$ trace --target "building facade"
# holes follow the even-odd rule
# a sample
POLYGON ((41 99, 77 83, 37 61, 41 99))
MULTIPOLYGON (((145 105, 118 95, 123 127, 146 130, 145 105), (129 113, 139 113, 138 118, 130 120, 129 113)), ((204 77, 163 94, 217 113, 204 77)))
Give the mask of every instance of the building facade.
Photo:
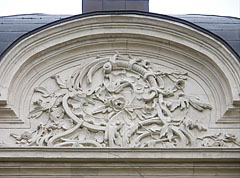
POLYGON ((226 177, 237 178, 240 174, 239 168, 240 152, 240 66, 238 53, 225 41, 209 31, 184 20, 175 17, 136 11, 119 11, 109 12, 94 12, 70 17, 48 24, 26 34, 16 41, 2 54, 0 66, 0 127, 1 131, 0 164, 0 177, 7 177, 130 177, 142 177, 146 178, 165 177, 226 177))

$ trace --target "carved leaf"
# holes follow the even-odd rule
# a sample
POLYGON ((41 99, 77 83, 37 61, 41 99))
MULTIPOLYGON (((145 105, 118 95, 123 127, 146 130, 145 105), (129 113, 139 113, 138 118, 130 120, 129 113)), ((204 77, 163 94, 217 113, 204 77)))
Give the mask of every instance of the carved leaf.
POLYGON ((90 137, 90 131, 89 133, 88 129, 84 128, 79 131, 78 140, 82 141, 81 140, 89 139, 90 137))
POLYGON ((54 94, 57 98, 58 96, 60 100, 62 97, 63 96, 69 91, 66 89, 60 89, 56 91, 55 90, 54 94))
POLYGON ((63 123, 62 128, 66 130, 67 130, 73 127, 73 121, 69 119, 65 119, 64 121, 63 119, 63 123))
POLYGON ((63 81, 62 80, 59 75, 52 76, 53 80, 54 78, 57 84, 58 84, 60 88, 66 89, 67 87, 67 83, 63 81))
POLYGON ((188 98, 190 105, 199 111, 202 111, 206 109, 212 109, 212 107, 208 104, 200 102, 200 100, 198 98, 194 97, 189 97, 188 95, 187 99, 188 98))
POLYGON ((159 126, 155 125, 153 126, 151 126, 150 130, 154 132, 160 131, 161 129, 159 126))
POLYGON ((97 142, 102 143, 104 139, 104 133, 101 131, 100 131, 96 133, 95 137, 97 142))
POLYGON ((61 108, 52 108, 51 116, 52 116, 54 120, 58 120, 63 119, 64 115, 64 110, 61 108))
POLYGON ((172 99, 171 104, 172 102, 171 106, 170 111, 174 111, 175 110, 179 107, 180 107, 181 103, 180 100, 175 100, 173 101, 172 99))
POLYGON ((118 136, 114 138, 115 144, 119 146, 121 146, 122 141, 120 137, 119 138, 119 134, 118 136))
POLYGON ((43 98, 44 97, 48 97, 50 95, 48 91, 48 90, 43 87, 37 87, 33 90, 36 92, 38 92, 42 93, 43 98))
POLYGON ((127 136, 129 137, 135 133, 136 131, 137 129, 138 131, 139 125, 137 124, 132 124, 129 128, 127 132, 127 136))
POLYGON ((22 139, 21 136, 22 135, 11 133, 10 136, 11 136, 17 140, 18 141, 20 141, 22 139))
POLYGON ((236 135, 228 133, 227 132, 224 136, 224 138, 228 141, 236 141, 237 138, 236 135))
POLYGON ((81 108, 81 103, 77 101, 73 100, 68 100, 69 105, 72 106, 73 109, 77 109, 81 108))
POLYGON ((143 113, 139 110, 135 110, 135 113, 138 118, 143 121, 144 120, 143 115, 143 113))
POLYGON ((100 68, 101 68, 106 61, 105 60, 97 63, 96 62, 92 63, 96 65, 93 65, 90 69, 87 74, 87 79, 88 83, 92 83, 92 77, 95 72, 100 68))
POLYGON ((198 127, 196 128, 200 131, 206 131, 207 130, 202 124, 196 123, 192 126, 194 127, 198 127))
POLYGON ((171 142, 174 135, 173 136, 173 132, 171 128, 169 128, 167 133, 167 137, 170 142, 171 142))
POLYGON ((168 128, 168 124, 165 124, 162 128, 161 132, 160 133, 160 138, 164 137, 168 132, 169 126, 168 128))
POLYGON ((92 111, 93 116, 94 114, 103 113, 103 114, 108 112, 108 108, 106 106, 102 106, 92 111))
POLYGON ((87 115, 80 109, 76 109, 71 111, 77 116, 81 118, 83 118, 87 115))
POLYGON ((184 80, 180 79, 181 80, 177 80, 175 84, 175 87, 180 90, 183 90, 184 86, 185 88, 185 84, 184 80))
POLYGON ((45 109, 39 106, 37 107, 35 107, 33 111, 30 112, 28 117, 30 118, 34 118, 35 119, 39 117, 40 117, 44 110, 45 109))
POLYGON ((183 97, 181 97, 179 98, 180 102, 180 109, 182 110, 189 107, 189 101, 183 97))
POLYGON ((189 108, 189 103, 188 99, 187 99, 183 97, 179 97, 179 99, 177 100, 172 100, 170 101, 171 103, 170 111, 173 111, 180 107, 181 110, 188 108, 189 108))
POLYGON ((147 147, 155 147, 156 143, 156 142, 152 140, 146 143, 147 147))

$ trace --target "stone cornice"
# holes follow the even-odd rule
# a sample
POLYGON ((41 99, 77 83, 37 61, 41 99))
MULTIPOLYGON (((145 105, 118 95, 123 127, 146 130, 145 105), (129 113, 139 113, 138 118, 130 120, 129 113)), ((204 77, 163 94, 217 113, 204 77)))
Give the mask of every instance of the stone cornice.
POLYGON ((38 161, 51 162, 55 161, 80 162, 120 162, 124 161, 135 162, 141 163, 139 162, 191 162, 225 162, 240 162, 240 149, 238 148, 185 148, 151 148, 145 149, 131 148, 133 149, 104 148, 98 149, 100 148, 49 148, 42 147, 30 148, 16 148, 7 147, 3 148, 0 148, 0 161, 38 161))

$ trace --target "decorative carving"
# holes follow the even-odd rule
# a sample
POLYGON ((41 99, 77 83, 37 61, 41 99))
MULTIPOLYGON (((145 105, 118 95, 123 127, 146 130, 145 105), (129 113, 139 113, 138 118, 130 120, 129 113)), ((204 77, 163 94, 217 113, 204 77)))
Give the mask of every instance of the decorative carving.
POLYGON ((237 138, 236 135, 228 133, 227 133, 223 135, 222 133, 218 133, 213 135, 207 136, 205 136, 201 138, 197 138, 200 140, 202 140, 202 146, 207 147, 227 147, 240 146, 240 142, 236 140, 238 139, 237 138))
POLYGON ((184 90, 188 75, 187 73, 176 71, 166 72, 154 69, 150 61, 130 56, 122 56, 117 53, 109 57, 98 58, 74 71, 65 81, 58 75, 52 77, 57 83, 59 88, 51 93, 43 87, 37 87, 34 93, 42 94, 32 103, 36 106, 29 114, 30 120, 35 119, 48 118, 45 124, 41 123, 31 131, 25 132, 21 135, 13 134, 10 135, 16 139, 18 144, 32 146, 49 146, 90 147, 176 147, 197 146, 196 137, 192 131, 202 132, 207 130, 198 120, 189 118, 188 115, 189 108, 202 112, 207 109, 211 109, 210 105, 202 102, 196 97, 187 95, 184 90))

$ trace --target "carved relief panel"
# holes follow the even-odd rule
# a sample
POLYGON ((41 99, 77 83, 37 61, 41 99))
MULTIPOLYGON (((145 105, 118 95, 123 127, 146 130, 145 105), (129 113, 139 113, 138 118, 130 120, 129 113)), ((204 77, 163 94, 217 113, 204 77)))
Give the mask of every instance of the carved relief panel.
POLYGON ((20 134, 12 133, 9 135, 16 140, 16 145, 27 146, 70 147, 132 147, 136 148, 147 147, 191 147, 240 146, 235 134, 219 132, 209 132, 208 124, 210 121, 212 107, 205 92, 201 87, 186 71, 176 68, 174 69, 154 63, 151 59, 143 58, 137 56, 125 55, 117 53, 102 57, 97 57, 89 62, 59 73, 48 79, 39 86, 35 88, 31 103, 30 113, 28 117, 32 126, 29 130, 23 132, 20 134))
POLYGON ((0 145, 4 147, 96 147, 107 148, 111 147, 122 148, 162 148, 211 147, 239 147, 240 101, 239 71, 240 67, 239 62, 226 47, 217 40, 199 30, 185 24, 166 19, 137 15, 101 15, 66 21, 39 31, 16 44, 0 62, 0 127, 1 131, 0 140, 0 145))

